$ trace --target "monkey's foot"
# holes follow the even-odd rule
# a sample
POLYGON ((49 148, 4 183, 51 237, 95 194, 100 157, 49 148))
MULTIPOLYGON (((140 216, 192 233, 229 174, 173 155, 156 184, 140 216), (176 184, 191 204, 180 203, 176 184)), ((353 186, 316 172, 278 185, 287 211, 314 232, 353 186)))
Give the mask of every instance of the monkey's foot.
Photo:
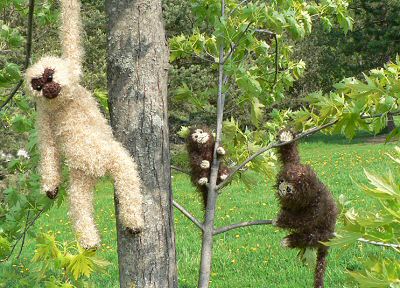
POLYGON ((284 238, 281 242, 281 246, 285 248, 289 248, 291 247, 291 243, 289 239, 288 238, 284 238))
POLYGON ((58 194, 58 187, 54 188, 56 189, 46 191, 46 194, 48 198, 52 199, 52 200, 56 198, 58 194))
POLYGON ((221 146, 217 148, 217 154, 221 155, 225 155, 226 153, 225 149, 221 146))
POLYGON ((283 131, 282 131, 279 136, 279 140, 282 142, 286 142, 290 141, 294 139, 294 135, 291 131, 287 130, 283 131))
POLYGON ((204 185, 208 183, 208 181, 207 177, 203 177, 199 179, 198 182, 199 185, 204 185))
POLYGON ((135 228, 126 228, 126 230, 129 234, 133 234, 133 235, 141 233, 143 230, 143 228, 137 227, 135 228))
POLYGON ((226 179, 228 176, 228 174, 221 174, 223 175, 219 175, 221 176, 219 177, 222 181, 226 179))
POLYGON ((203 160, 200 165, 201 168, 204 169, 208 169, 210 166, 210 162, 206 160, 203 160))
POLYGON ((121 210, 120 212, 121 219, 121 223, 124 227, 125 226, 127 231, 133 234, 137 234, 143 231, 144 227, 144 220, 142 216, 138 216, 142 214, 137 212, 132 212, 125 215, 127 215, 131 216, 123 220, 124 215, 121 210))
POLYGON ((79 240, 80 245, 86 250, 97 250, 100 246, 101 242, 99 237, 96 232, 96 235, 80 235, 79 240))

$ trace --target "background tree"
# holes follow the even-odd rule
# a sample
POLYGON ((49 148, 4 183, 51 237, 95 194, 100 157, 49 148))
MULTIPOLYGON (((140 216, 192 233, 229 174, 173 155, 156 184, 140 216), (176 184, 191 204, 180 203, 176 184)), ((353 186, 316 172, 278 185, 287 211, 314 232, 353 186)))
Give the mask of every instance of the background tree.
POLYGON ((400 51, 398 43, 399 39, 400 20, 396 16, 400 11, 400 3, 397 1, 386 0, 382 1, 372 0, 355 0, 350 3, 349 7, 349 11, 355 20, 353 30, 344 35, 338 27, 327 22, 316 26, 317 32, 312 34, 307 40, 300 43, 295 48, 295 56, 304 59, 309 59, 311 65, 308 65, 303 77, 297 81, 292 92, 293 97, 300 98, 314 91, 319 90, 326 92, 330 91, 333 84, 337 83, 344 78, 354 76, 360 78, 362 74, 374 68, 381 67, 391 59, 393 60, 400 51), (324 24, 328 30, 324 32, 324 24))
MULTIPOLYGON (((137 287, 177 287, 174 232, 169 150, 167 100, 168 51, 162 19, 161 1, 136 1, 128 0, 122 1, 108 0, 106 4, 108 23, 108 80, 111 123, 116 136, 132 154, 136 161, 143 184, 145 230, 134 236, 118 225, 118 248, 120 279, 120 286, 124 288, 137 287)), ((118 211, 118 202, 115 207, 118 211)))

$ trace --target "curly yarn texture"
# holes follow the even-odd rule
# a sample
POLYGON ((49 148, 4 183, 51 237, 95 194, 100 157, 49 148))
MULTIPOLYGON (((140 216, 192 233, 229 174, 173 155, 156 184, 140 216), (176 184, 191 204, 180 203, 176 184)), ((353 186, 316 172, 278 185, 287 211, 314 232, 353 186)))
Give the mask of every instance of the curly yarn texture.
POLYGON ((45 56, 27 70, 26 75, 27 90, 33 97, 37 105, 37 123, 39 138, 39 148, 41 156, 40 167, 43 191, 50 195, 56 195, 61 181, 61 157, 65 157, 65 162, 69 169, 70 178, 68 191, 70 207, 69 214, 79 241, 82 246, 88 249, 99 247, 100 237, 94 220, 93 201, 93 191, 98 178, 108 174, 115 180, 116 199, 119 204, 119 217, 121 224, 130 230, 136 232, 140 231, 144 227, 142 207, 141 183, 138 174, 136 165, 126 149, 113 137, 111 129, 90 92, 79 84, 82 69, 81 64, 83 53, 80 37, 81 30, 80 5, 79 0, 61 0, 62 18, 61 34, 63 53, 63 57, 45 56))

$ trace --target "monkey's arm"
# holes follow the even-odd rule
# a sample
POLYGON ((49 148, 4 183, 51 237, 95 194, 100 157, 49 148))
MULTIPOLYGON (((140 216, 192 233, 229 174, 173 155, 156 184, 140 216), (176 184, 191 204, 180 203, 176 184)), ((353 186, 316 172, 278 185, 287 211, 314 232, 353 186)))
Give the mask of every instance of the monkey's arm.
POLYGON ((69 60, 70 64, 73 67, 72 71, 77 72, 77 76, 80 76, 82 68, 82 58, 84 53, 83 50, 81 38, 82 28, 82 21, 80 12, 81 6, 80 0, 60 0, 61 8, 61 19, 62 23, 61 28, 61 42, 62 46, 63 58, 69 60))
POLYGON ((45 192, 49 198, 54 199, 57 195, 58 191, 58 187, 61 181, 61 173, 60 156, 55 142, 55 138, 52 132, 51 127, 50 117, 48 113, 42 109, 38 103, 37 125, 38 131, 38 146, 40 154, 40 158, 39 169, 41 174, 42 182, 42 187, 45 192))
POLYGON ((199 167, 202 169, 206 169, 206 170, 210 168, 210 161, 204 158, 201 154, 195 153, 194 152, 191 156, 191 162, 192 166, 199 167))
MULTIPOLYGON (((289 163, 296 164, 300 163, 300 158, 297 146, 297 141, 278 147, 278 153, 280 157, 280 159, 284 165, 289 163)), ((285 129, 285 130, 280 131, 279 134, 278 138, 280 142, 286 142, 291 141, 296 137, 295 133, 290 130, 285 129)))

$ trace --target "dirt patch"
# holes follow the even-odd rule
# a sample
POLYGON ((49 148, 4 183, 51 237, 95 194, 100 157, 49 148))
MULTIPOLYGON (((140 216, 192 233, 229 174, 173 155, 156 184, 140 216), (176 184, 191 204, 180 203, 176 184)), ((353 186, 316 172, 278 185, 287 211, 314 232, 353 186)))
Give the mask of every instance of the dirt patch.
MULTIPOLYGON (((386 142, 386 139, 388 135, 379 135, 375 136, 366 138, 364 142, 366 143, 375 144, 381 144, 386 142)), ((397 141, 393 139, 388 142, 395 142, 397 141)))

